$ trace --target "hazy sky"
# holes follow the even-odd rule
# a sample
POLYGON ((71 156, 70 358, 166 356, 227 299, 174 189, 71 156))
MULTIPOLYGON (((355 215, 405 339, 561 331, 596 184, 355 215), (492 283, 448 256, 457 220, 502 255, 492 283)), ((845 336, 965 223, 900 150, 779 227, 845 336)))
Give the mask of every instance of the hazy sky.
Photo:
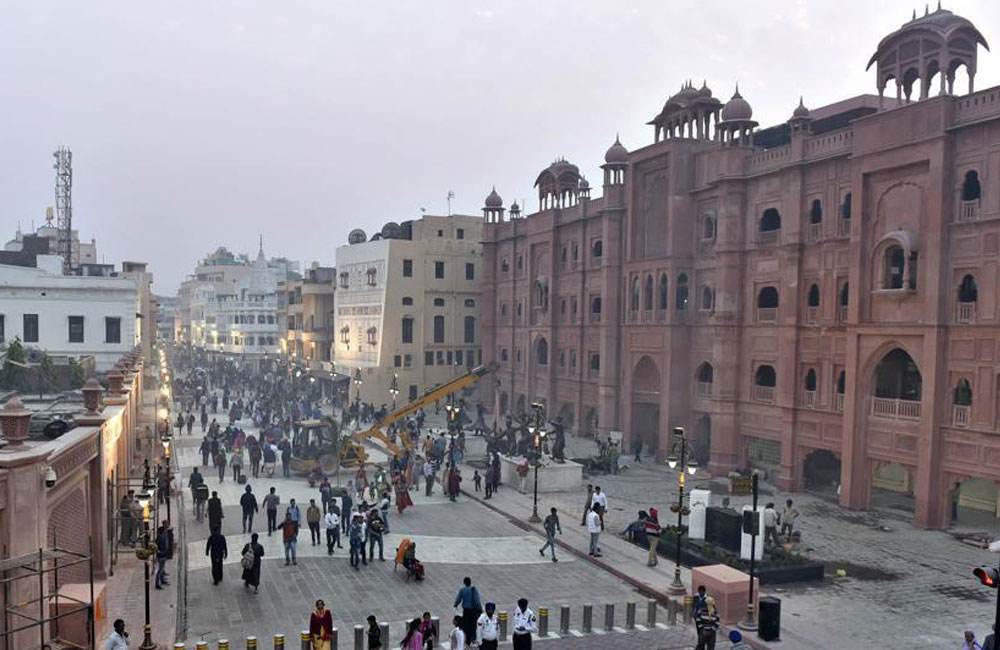
MULTIPOLYGON (((729 99, 736 81, 763 126, 786 120, 802 94, 811 108, 875 89, 874 72, 863 69, 879 40, 925 7, 906 0, 789 0, 427 0, 346 2, 339 0, 1 1, 0 9, 0 238, 41 221, 53 198, 52 150, 66 144, 74 151, 74 224, 86 240, 96 236, 103 261, 149 260, 159 293, 172 293, 201 256, 220 245, 253 253, 261 232, 267 253, 328 264, 352 227, 371 232, 386 222, 445 212, 447 191, 454 190, 453 211, 477 214, 493 183, 508 204, 522 198, 535 210, 533 180, 556 156, 566 156, 599 186, 603 153, 618 131, 629 150, 652 142, 650 120, 685 79, 706 80, 718 98, 729 99)), ((973 21, 994 44, 1000 43, 1000 1, 956 0, 943 6, 973 21)), ((997 56, 980 49, 977 89, 1000 84, 997 56)))

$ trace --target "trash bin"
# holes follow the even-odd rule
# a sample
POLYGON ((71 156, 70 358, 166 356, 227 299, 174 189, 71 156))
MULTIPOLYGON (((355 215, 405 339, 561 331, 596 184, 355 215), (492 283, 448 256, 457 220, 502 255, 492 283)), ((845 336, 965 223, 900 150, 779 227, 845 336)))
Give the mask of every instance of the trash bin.
POLYGON ((780 635, 780 622, 781 600, 775 597, 768 596, 759 598, 758 603, 758 636, 765 641, 775 641, 779 639, 780 635))

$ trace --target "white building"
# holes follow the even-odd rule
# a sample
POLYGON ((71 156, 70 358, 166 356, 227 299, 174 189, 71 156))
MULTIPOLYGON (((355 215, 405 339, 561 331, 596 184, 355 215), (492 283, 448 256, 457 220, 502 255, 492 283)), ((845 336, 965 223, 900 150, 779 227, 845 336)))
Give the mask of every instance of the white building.
POLYGON ((121 277, 62 275, 62 257, 51 255, 37 255, 35 267, 0 264, 0 340, 9 341, 18 337, 27 348, 41 349, 52 356, 94 357, 98 372, 108 371, 126 352, 132 351, 141 341, 142 311, 137 285, 133 280, 121 277))

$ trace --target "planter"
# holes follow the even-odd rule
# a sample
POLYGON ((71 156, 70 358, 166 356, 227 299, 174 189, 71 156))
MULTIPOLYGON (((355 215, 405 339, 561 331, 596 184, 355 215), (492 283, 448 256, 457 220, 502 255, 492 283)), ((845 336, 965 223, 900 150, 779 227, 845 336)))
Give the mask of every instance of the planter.
MULTIPOLYGON (((822 580, 826 572, 823 564, 815 562, 784 552, 784 555, 794 559, 790 561, 775 563, 774 559, 765 555, 765 559, 755 564, 755 575, 762 585, 771 584, 786 584, 790 583, 822 580)), ((721 548, 714 553, 683 541, 681 551, 681 564, 689 568, 719 564, 724 564, 744 572, 749 573, 749 563, 721 548)), ((665 536, 658 539, 657 554, 673 561, 676 555, 676 538, 665 536)), ((634 542, 639 546, 649 548, 645 543, 634 542)))

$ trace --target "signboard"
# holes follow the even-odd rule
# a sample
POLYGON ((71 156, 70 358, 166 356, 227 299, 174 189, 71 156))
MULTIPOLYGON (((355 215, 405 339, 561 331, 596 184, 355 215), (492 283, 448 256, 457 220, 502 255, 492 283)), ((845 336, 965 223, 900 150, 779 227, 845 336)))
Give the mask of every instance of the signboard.
POLYGON ((753 492, 753 480, 751 476, 746 477, 730 477, 730 492, 735 495, 751 495, 753 492))

